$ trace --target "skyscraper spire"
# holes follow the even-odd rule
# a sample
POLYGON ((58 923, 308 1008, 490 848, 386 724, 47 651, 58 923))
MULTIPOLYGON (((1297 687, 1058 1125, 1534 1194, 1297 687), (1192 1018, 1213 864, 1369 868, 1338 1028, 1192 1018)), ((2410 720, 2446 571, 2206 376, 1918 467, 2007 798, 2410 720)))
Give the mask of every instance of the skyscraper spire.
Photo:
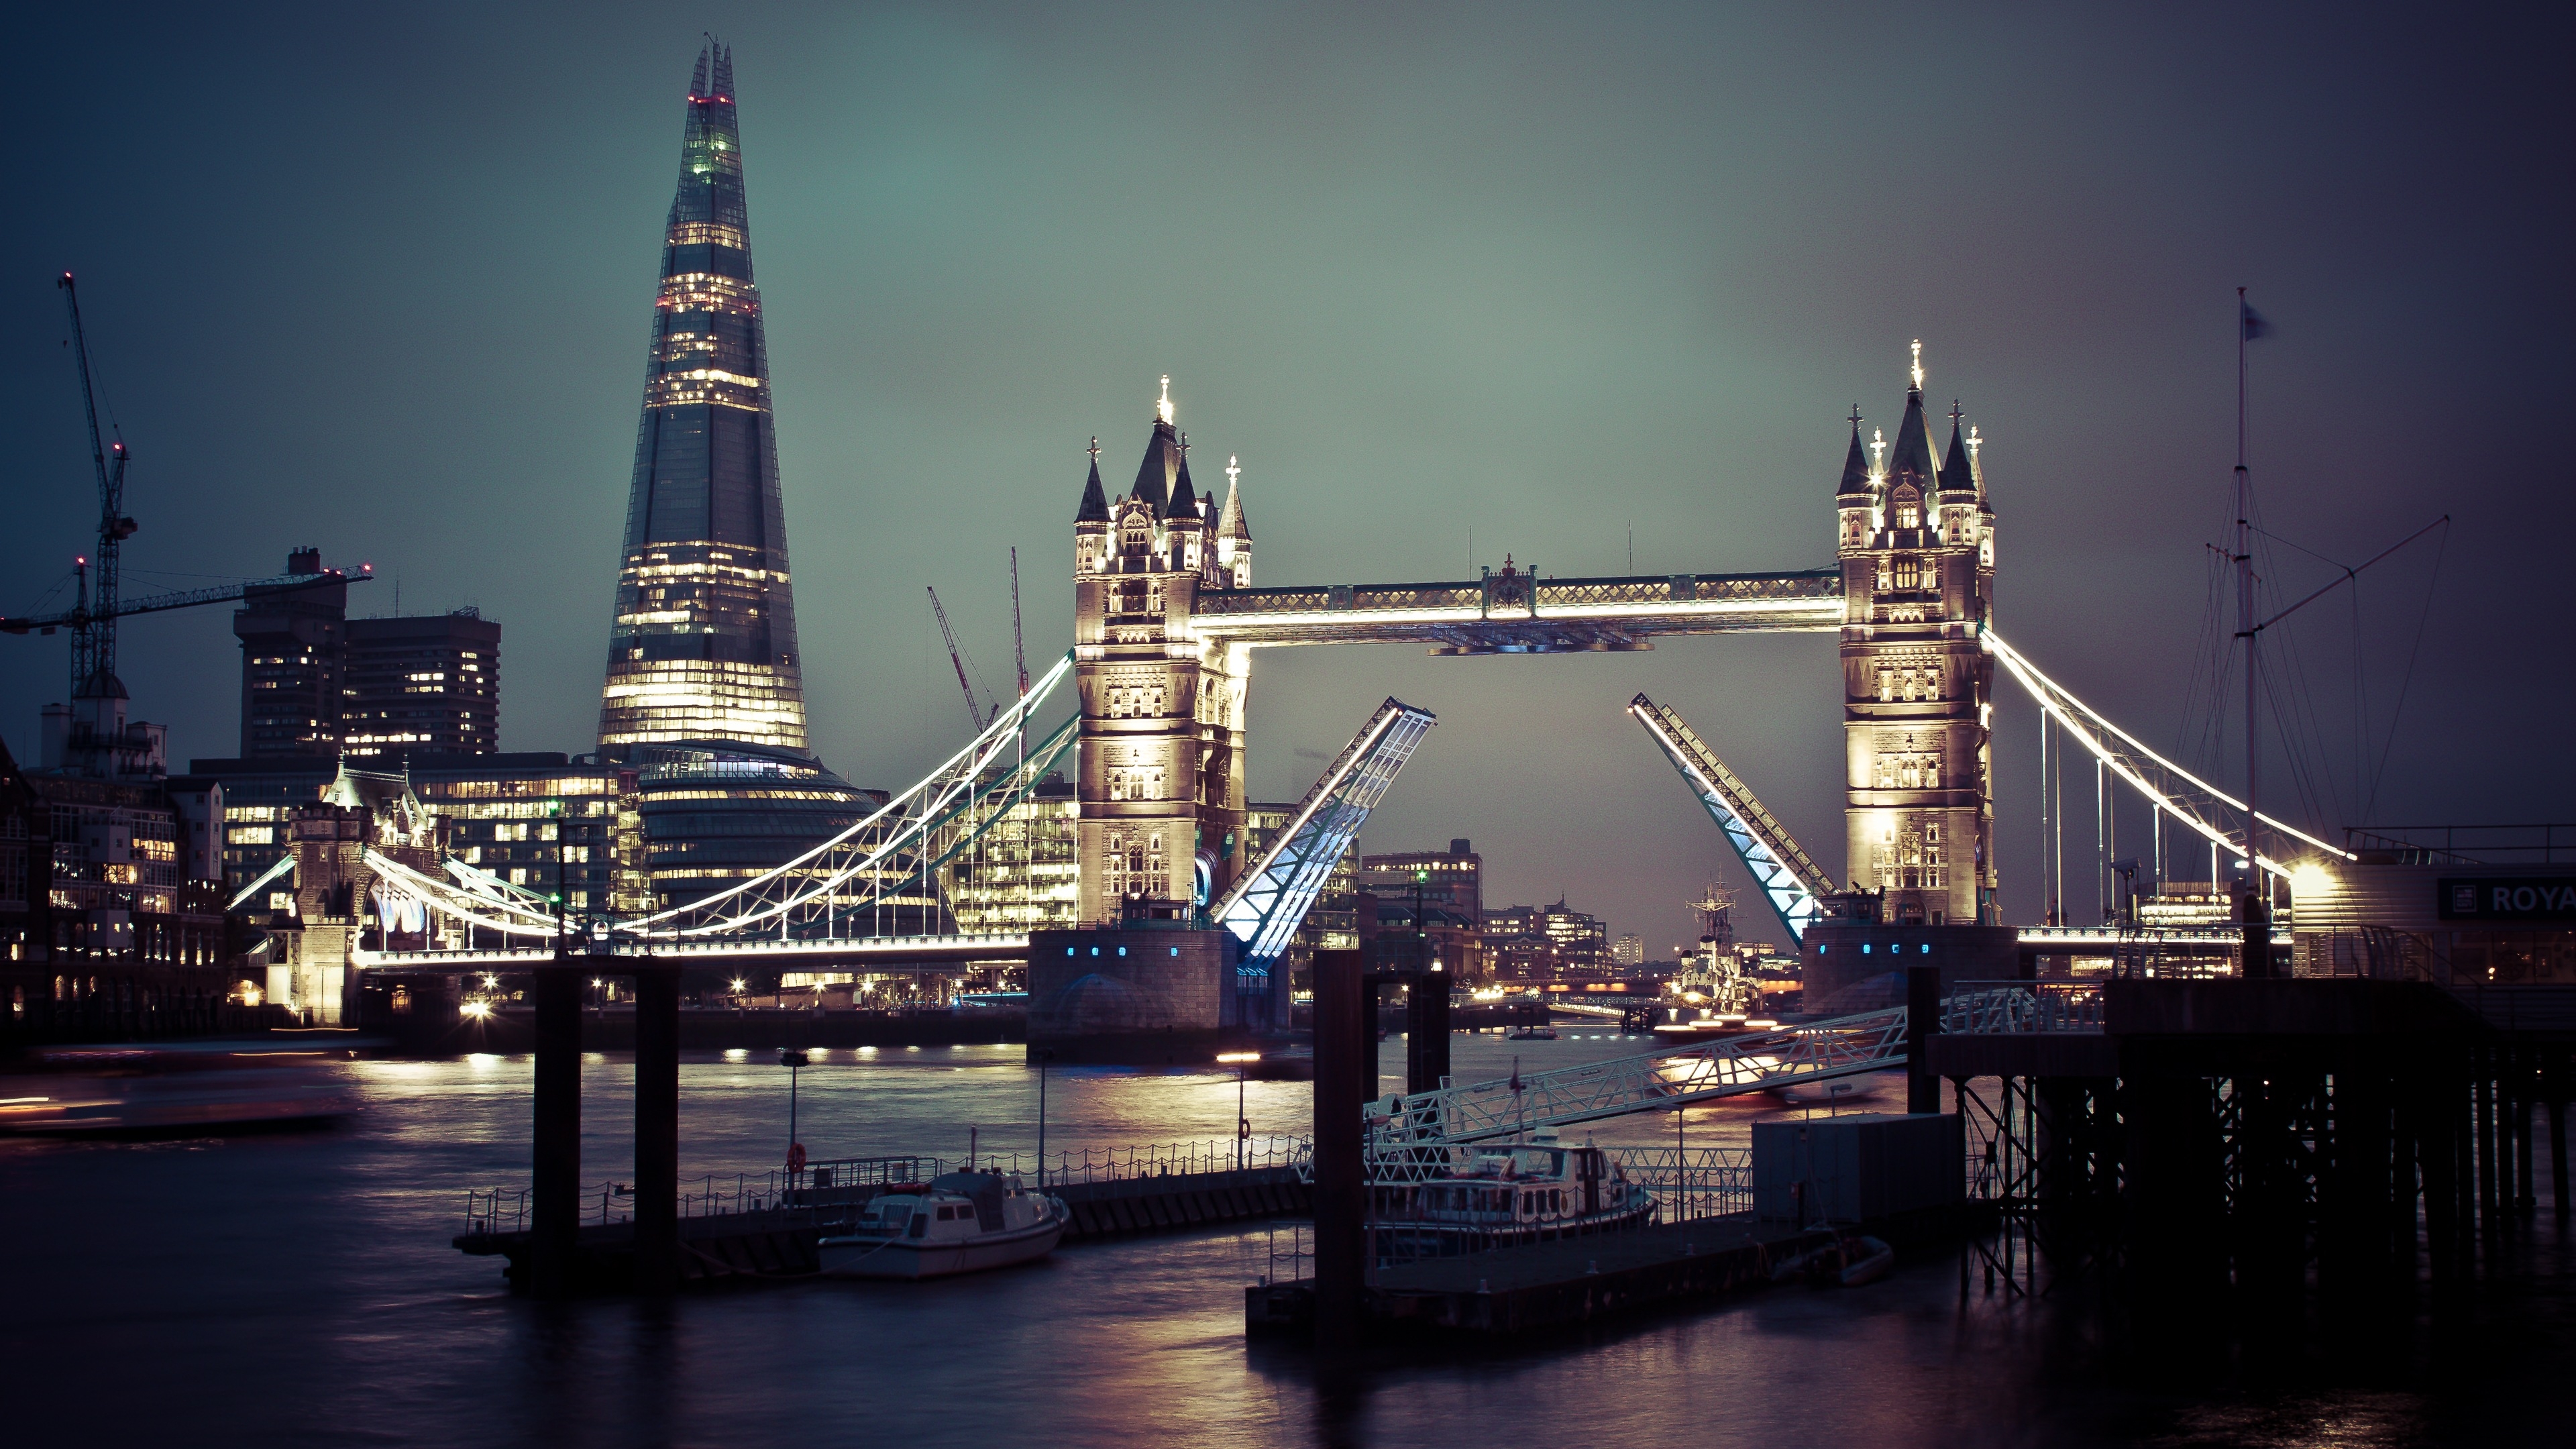
POLYGON ((729 741, 804 754, 807 740, 760 303, 753 277, 730 52, 711 38, 693 70, 676 195, 669 211, 600 723, 601 749, 622 759, 637 745, 682 740, 729 741))

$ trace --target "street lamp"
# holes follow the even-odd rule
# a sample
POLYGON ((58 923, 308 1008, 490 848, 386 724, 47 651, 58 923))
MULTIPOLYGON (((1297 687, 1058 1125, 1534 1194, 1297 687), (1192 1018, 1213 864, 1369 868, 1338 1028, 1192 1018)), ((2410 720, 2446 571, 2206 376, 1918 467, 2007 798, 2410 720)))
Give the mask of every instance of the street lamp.
POLYGON ((1238 1080, 1237 1164, 1237 1171, 1242 1171, 1246 1166, 1245 1158, 1250 1130, 1245 1105, 1245 1084, 1248 1065, 1262 1059, 1258 1052, 1232 1052, 1218 1054, 1216 1061, 1236 1065, 1238 1080))
POLYGON ((803 1153, 797 1138, 798 1071, 811 1063, 808 1053, 801 1049, 781 1049, 778 1058, 780 1064, 789 1068, 791 1073, 791 1104, 788 1160, 790 1173, 801 1170, 803 1153))
POLYGON ((1038 1187, 1042 1190, 1044 1186, 1044 1151, 1046 1138, 1047 1064, 1052 1060, 1054 1053, 1045 1049, 1033 1052, 1039 1068, 1039 1092, 1037 1154, 1038 1187))

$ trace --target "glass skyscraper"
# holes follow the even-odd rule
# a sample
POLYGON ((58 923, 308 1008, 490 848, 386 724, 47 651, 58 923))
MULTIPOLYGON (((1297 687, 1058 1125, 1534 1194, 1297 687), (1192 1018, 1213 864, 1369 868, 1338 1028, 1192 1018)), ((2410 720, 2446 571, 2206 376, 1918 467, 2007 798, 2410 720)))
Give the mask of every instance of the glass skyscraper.
POLYGON ((730 51, 712 43, 699 57, 690 90, 677 192, 669 214, 600 722, 602 753, 631 761, 637 746, 682 741, 720 741, 802 756, 808 747, 760 307, 752 270, 730 51))

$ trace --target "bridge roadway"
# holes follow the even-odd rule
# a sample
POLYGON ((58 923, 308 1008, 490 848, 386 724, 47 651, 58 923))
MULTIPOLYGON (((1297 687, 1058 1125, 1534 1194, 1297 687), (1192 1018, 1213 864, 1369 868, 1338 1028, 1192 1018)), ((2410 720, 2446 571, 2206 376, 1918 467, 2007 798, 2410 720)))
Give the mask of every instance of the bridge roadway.
MULTIPOLYGON (((638 945, 620 938, 615 953, 689 965, 755 964, 775 969, 872 971, 1025 964, 1029 938, 1024 934, 822 938, 712 937, 638 945)), ((353 963, 373 975, 413 975, 541 969, 555 958, 549 946, 387 952, 353 951, 353 963)), ((2241 932, 2231 927, 2184 928, 2030 927, 2019 932, 2023 947, 2109 950, 2123 944, 2232 950, 2241 940, 2241 932)), ((2274 945, 2285 948, 2292 941, 2288 931, 2275 931, 2274 945)), ((591 956, 590 943, 576 938, 575 955, 591 956)))
MULTIPOLYGON (((620 939, 610 955, 642 962, 713 967, 755 964, 769 969, 878 971, 1025 965, 1028 948, 1027 934, 981 934, 977 935, 852 937, 812 939, 711 938, 638 944, 620 939)), ((470 972, 531 971, 549 967, 557 958, 550 947, 377 952, 353 951, 354 964, 371 975, 440 975, 470 972)), ((571 939, 567 960, 596 971, 600 957, 587 939, 571 939)))
POLYGON ((1839 629, 1845 618, 1844 585, 1839 567, 1780 573, 1543 579, 1527 573, 1489 574, 1477 581, 1307 586, 1210 591, 1199 594, 1188 627, 1200 639, 1258 646, 1358 642, 1420 642, 1447 654, 1580 652, 1645 649, 1649 635, 1768 631, 1815 632, 1839 629))

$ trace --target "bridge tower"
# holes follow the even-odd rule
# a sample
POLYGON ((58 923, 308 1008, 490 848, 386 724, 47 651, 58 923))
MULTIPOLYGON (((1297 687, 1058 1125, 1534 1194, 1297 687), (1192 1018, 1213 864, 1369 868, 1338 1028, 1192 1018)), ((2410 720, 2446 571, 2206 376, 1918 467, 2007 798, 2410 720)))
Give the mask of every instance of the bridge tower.
POLYGON ((1243 735, 1250 646, 1198 638, 1190 625, 1199 593, 1249 586, 1252 548, 1236 466, 1228 465, 1229 489, 1222 506, 1193 484, 1185 434, 1176 431, 1167 376, 1147 446, 1131 489, 1114 500, 1106 498, 1098 469, 1097 439, 1075 524, 1076 682, 1082 715, 1079 739, 1080 920, 1091 925, 1133 918, 1187 920, 1222 893, 1245 864, 1243 735))
POLYGON ((1864 443, 1858 409, 1837 496, 1838 546, 1846 603, 1839 650, 1846 684, 1848 879, 1853 890, 1883 892, 1878 919, 1890 925, 1997 925, 1991 780, 1991 662, 1978 637, 1991 614, 1995 521, 1977 459, 1980 440, 1954 404, 1946 458, 1934 465, 1923 408, 1921 344, 1916 342, 1904 412, 1892 449, 1878 429, 1864 443))

